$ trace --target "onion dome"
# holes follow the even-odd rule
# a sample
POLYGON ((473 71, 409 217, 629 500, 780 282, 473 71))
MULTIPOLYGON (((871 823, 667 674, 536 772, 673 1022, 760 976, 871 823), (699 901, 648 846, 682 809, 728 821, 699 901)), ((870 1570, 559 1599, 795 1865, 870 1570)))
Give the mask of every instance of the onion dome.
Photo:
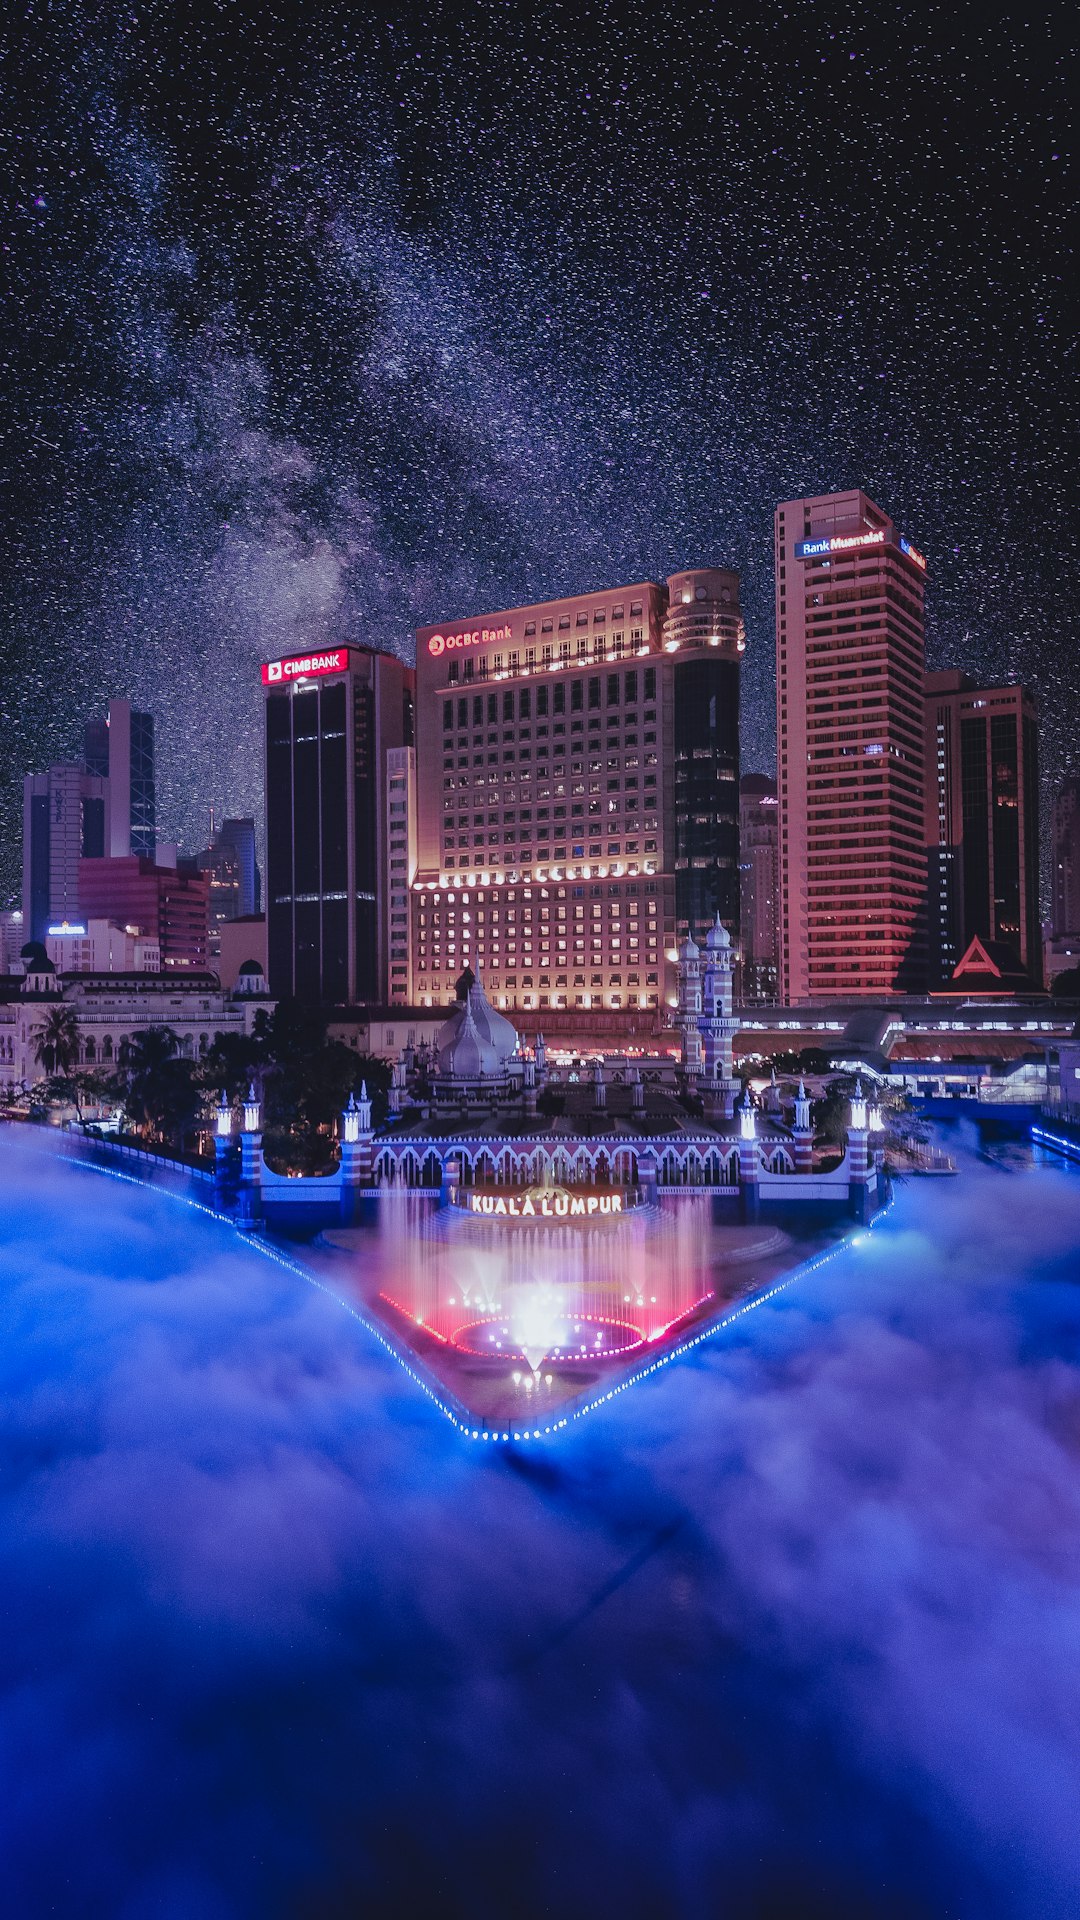
POLYGON ((706 936, 705 944, 707 951, 713 952, 730 948, 731 944, 730 936, 717 913, 716 919, 706 936))

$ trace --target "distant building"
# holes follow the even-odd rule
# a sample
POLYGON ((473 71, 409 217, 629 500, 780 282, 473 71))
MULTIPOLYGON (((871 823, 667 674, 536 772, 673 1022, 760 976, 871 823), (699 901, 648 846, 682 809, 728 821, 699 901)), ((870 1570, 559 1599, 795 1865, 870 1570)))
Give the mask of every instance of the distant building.
POLYGON ((0 912, 0 976, 15 974, 22 971, 20 957, 22 948, 28 939, 22 910, 17 908, 0 912))
POLYGON ((1070 936, 1080 937, 1080 775, 1073 774, 1065 780, 1055 800, 1053 818, 1053 881, 1051 935, 1055 940, 1070 936))
POLYGON ((923 708, 925 559, 886 514, 860 490, 782 502, 775 515, 778 780, 780 809, 781 997, 787 1004, 853 995, 873 997, 923 988, 926 968, 924 908, 926 861, 923 827, 923 708))
POLYGON ((221 951, 220 930, 224 923, 258 914, 260 907, 260 876, 256 856, 255 824, 252 817, 226 820, 213 837, 210 845, 199 853, 191 865, 207 876, 209 888, 209 924, 210 956, 216 963, 221 951))
POLYGON ((81 860, 78 877, 79 915, 86 921, 100 918, 138 929, 141 934, 158 937, 163 972, 183 968, 206 970, 208 962, 208 885, 204 876, 179 873, 173 868, 158 866, 153 860, 134 855, 124 858, 81 860))
POLYGON ((272 993, 327 1004, 386 1001, 389 959, 386 753, 412 743, 414 672, 393 655, 347 645, 267 663, 262 670, 265 705, 266 882, 269 976, 272 993))
POLYGON ((138 928, 103 919, 89 919, 82 923, 53 925, 44 942, 47 955, 59 973, 157 973, 161 971, 161 949, 158 932, 144 934, 138 928))
POLYGON ((249 961, 256 960, 265 976, 268 972, 266 915, 258 914, 242 917, 221 923, 218 932, 219 952, 214 965, 223 989, 230 990, 236 985, 243 965, 249 961))
POLYGON ((88 772, 108 781, 106 835, 102 852, 112 858, 135 854, 151 859, 156 853, 156 798, 154 717, 134 708, 129 700, 111 700, 106 715, 90 721, 84 731, 84 762, 88 772))
POLYGON ((25 940, 44 941, 50 925, 80 919, 78 888, 79 863, 85 857, 100 857, 105 851, 108 782, 73 763, 61 763, 24 779, 22 908, 25 940))
POLYGON ((1014 965, 1036 986, 1042 981, 1042 941, 1039 914, 1039 814, 1037 712, 1031 695, 1020 686, 983 686, 961 673, 952 670, 925 676, 925 746, 926 758, 925 825, 928 865, 928 926, 931 986, 945 986, 973 940, 1011 949, 1014 965))
POLYGON ((747 774, 740 782, 740 877, 741 883, 739 1000, 743 1005, 775 1002, 778 993, 779 946, 779 888, 778 805, 776 782, 765 774, 747 774))

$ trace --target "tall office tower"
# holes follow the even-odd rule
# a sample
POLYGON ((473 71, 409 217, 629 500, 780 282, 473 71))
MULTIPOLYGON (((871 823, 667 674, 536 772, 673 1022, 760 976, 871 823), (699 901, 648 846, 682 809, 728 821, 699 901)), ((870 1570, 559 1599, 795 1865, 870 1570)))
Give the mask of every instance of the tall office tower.
POLYGON ((416 755, 413 746, 388 750, 386 757, 388 847, 387 851, 389 938, 389 1004, 411 1005, 413 994, 412 958, 410 932, 410 892, 416 869, 416 755))
POLYGON ((80 858, 101 855, 105 847, 108 782, 76 765, 59 763, 41 774, 24 777, 22 906, 26 941, 44 942, 49 926, 79 919, 78 880, 80 858))
POLYGON ((1055 799, 1053 819, 1054 845, 1053 889, 1051 930, 1054 938, 1080 935, 1080 775, 1072 775, 1065 780, 1055 799))
POLYGON ((668 577, 663 636, 664 653, 673 656, 664 676, 670 720, 674 784, 672 825, 675 875, 676 945, 689 937, 701 945, 718 915, 737 939, 740 907, 739 846, 739 715, 740 661, 744 643, 737 572, 706 568, 668 577))
POLYGON ((84 731, 84 763, 88 772, 109 780, 105 853, 112 858, 134 854, 153 859, 156 847, 156 822, 154 718, 133 708, 129 700, 111 700, 106 715, 88 722, 84 731))
POLYGON ((740 820, 741 936, 740 999, 742 1005, 776 1003, 779 981, 779 867, 777 782, 763 774, 748 774, 740 782, 740 820))
POLYGON ((220 926, 241 917, 251 917, 259 912, 260 877, 256 859, 255 828, 254 819, 248 818, 227 819, 214 834, 210 844, 195 857, 196 870, 207 875, 209 886, 210 953, 213 960, 220 954, 220 926))
POLYGON ((269 982, 272 993, 327 1004, 387 1000, 389 956, 386 752, 411 744, 414 673, 394 656, 347 645, 264 664, 266 783, 266 878, 269 982))
POLYGON ((703 935, 718 908, 735 933, 738 921, 738 664, 744 645, 735 573, 702 568, 672 576, 666 586, 643 582, 420 629, 417 637, 416 870, 412 888, 414 997, 423 1005, 448 999, 467 960, 480 971, 497 1005, 528 1010, 656 1009, 676 998, 675 965, 678 927, 703 935))
POLYGON ((780 821, 781 997, 788 1003, 919 990, 925 983, 926 956, 923 785, 924 558, 864 493, 853 491, 782 503, 775 515, 778 752, 780 821))
POLYGON ((944 986, 973 938, 1005 943, 1033 982, 1042 982, 1042 955, 1039 910, 1038 729, 1035 702, 1021 686, 984 687, 958 671, 931 673, 925 678, 925 740, 926 762, 925 827, 928 863, 928 923, 931 984, 944 986))
POLYGON ((108 921, 159 943, 161 970, 188 969, 205 971, 208 961, 208 885, 204 875, 178 872, 176 868, 158 865, 150 859, 134 854, 126 857, 85 858, 78 865, 78 920, 87 926, 92 921, 108 921))

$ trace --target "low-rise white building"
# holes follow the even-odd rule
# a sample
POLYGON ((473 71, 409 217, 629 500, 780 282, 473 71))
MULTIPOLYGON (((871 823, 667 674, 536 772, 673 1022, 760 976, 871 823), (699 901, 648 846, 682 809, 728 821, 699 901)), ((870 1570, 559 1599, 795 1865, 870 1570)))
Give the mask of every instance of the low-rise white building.
POLYGON ((72 973, 159 973, 161 969, 161 947, 158 935, 145 933, 139 927, 105 919, 90 919, 74 924, 64 922, 49 927, 44 943, 48 956, 60 975, 72 973))
POLYGON ((177 1034, 180 1056, 193 1060, 206 1053, 218 1034, 251 1034, 258 1010, 273 1008, 262 974, 243 973, 232 991, 223 992, 214 973, 193 973, 180 980, 174 975, 148 972, 58 974, 51 961, 27 962, 34 970, 0 984, 0 1089, 8 1097, 35 1084, 43 1075, 36 1057, 36 1034, 50 1008, 61 1004, 72 1008, 77 1017, 80 1067, 110 1066, 118 1059, 124 1041, 151 1027, 168 1027, 177 1034))

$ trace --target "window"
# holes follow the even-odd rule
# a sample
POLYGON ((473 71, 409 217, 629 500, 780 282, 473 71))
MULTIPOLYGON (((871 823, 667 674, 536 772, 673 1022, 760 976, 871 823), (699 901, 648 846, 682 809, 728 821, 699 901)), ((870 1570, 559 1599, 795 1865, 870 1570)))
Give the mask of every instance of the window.
POLYGON ((588 705, 590 710, 599 708, 601 696, 601 680, 598 676, 589 679, 588 686, 588 705))
POLYGON ((578 678, 571 683, 571 712, 581 712, 583 704, 583 682, 578 678))

